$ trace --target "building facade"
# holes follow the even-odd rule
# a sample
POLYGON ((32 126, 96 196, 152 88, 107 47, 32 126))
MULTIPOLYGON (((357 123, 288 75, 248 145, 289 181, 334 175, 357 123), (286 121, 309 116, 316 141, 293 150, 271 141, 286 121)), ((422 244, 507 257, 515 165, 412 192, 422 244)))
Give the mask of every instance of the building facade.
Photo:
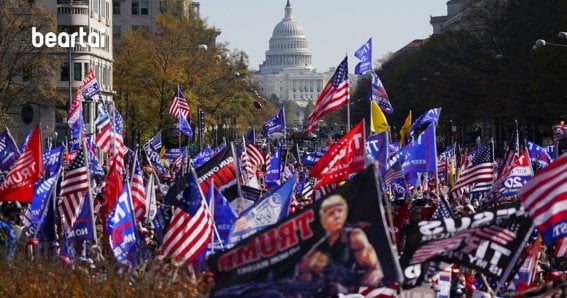
MULTIPOLYGON (((75 45, 63 48, 59 46, 54 47, 48 54, 62 56, 64 62, 58 76, 55 81, 57 89, 62 98, 70 102, 76 92, 81 86, 83 77, 90 69, 94 72, 102 93, 100 100, 107 102, 113 102, 112 76, 112 63, 113 59, 112 46, 112 21, 111 0, 36 0, 34 4, 40 4, 45 6, 49 12, 56 16, 58 32, 65 32, 69 34, 84 32, 87 37, 84 41, 83 47, 79 42, 79 37, 75 37, 75 45), (98 42, 98 46, 90 46, 96 42, 98 42)), ((56 112, 56 107, 32 105, 34 121, 25 123, 20 116, 20 110, 9 111, 16 125, 12 132, 16 141, 21 142, 37 123, 41 123, 43 136, 56 144, 62 143, 67 135, 68 127, 65 117, 57 116, 62 114, 56 112)), ((85 123, 88 132, 94 132, 95 104, 85 102, 83 106, 85 123)))
POLYGON ((295 117, 295 124, 302 125, 305 118, 305 108, 310 100, 314 103, 325 85, 334 72, 334 68, 330 68, 328 72, 318 73, 311 63, 312 56, 308 46, 308 40, 301 25, 293 18, 292 7, 288 0, 285 9, 284 18, 275 26, 269 42, 269 48, 266 52, 266 58, 255 74, 255 79, 263 96, 273 99, 277 98, 278 102, 295 101, 298 106, 295 117))

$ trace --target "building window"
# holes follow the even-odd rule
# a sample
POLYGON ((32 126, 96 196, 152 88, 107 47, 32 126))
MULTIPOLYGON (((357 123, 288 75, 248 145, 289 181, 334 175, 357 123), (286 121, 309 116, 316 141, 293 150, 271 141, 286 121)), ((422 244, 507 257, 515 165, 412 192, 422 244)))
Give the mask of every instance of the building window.
POLYGON ((90 69, 89 68, 89 63, 84 63, 84 76, 86 76, 86 75, 90 69))
POLYGON ((113 0, 113 15, 120 15, 121 13, 121 0, 113 0))
POLYGON ((149 13, 149 1, 147 0, 132 0, 132 15, 148 15, 149 13))
POLYGON ((99 10, 100 0, 93 0, 93 11, 98 14, 99 10))
POLYGON ((62 67, 61 66, 60 81, 69 81, 69 65, 68 63, 64 63, 62 67))
POLYGON ((74 81, 80 81, 82 80, 81 63, 74 63, 73 69, 73 73, 74 81))

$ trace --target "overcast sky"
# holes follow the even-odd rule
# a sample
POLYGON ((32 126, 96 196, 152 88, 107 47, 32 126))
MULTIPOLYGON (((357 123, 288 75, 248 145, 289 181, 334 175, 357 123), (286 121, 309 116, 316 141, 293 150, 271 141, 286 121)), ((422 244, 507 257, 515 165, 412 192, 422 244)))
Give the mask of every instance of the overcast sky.
MULTIPOLYGON (((357 61, 352 54, 371 37, 373 41, 373 61, 390 52, 395 52, 413 40, 430 37, 433 27, 429 24, 430 16, 447 15, 446 0, 290 0, 294 18, 303 28, 309 43, 309 48, 312 53, 312 64, 319 71, 325 71, 330 67, 336 67, 347 53, 349 60, 349 69, 351 73, 357 61)), ((265 53, 268 49, 268 43, 275 25, 283 19, 286 0, 199 0, 201 7, 201 16, 208 24, 222 30, 218 42, 228 42, 230 50, 237 49, 245 51, 250 56, 250 67, 256 70, 265 59, 265 53)))

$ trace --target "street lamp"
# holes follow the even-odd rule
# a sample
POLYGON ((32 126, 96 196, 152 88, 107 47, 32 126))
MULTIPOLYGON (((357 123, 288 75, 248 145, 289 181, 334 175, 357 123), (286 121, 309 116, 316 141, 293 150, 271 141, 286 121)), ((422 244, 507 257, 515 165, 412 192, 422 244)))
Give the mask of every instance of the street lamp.
MULTIPOLYGON (((567 48, 567 44, 550 43, 543 39, 537 39, 535 43, 532 47, 534 50, 542 47, 549 46, 562 47, 567 48)), ((559 32, 557 36, 561 39, 567 39, 567 32, 559 32)))

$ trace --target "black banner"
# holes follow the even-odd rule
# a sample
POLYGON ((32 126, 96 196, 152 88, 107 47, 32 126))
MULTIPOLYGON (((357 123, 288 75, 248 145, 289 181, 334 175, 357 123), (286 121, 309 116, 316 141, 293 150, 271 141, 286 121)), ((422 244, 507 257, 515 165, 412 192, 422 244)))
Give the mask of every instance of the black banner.
POLYGON ((238 184, 235 159, 232 152, 231 146, 227 146, 221 150, 221 151, 208 161, 195 170, 203 193, 206 196, 208 192, 208 187, 210 180, 214 178, 214 185, 230 202, 240 195, 238 195, 238 184))
POLYGON ((450 263, 457 262, 463 266, 474 269, 496 279, 506 278, 515 263, 524 244, 533 228, 532 223, 520 206, 516 205, 504 205, 494 209, 484 210, 470 216, 464 216, 460 218, 445 218, 438 220, 422 221, 412 224, 405 229, 406 242, 400 262, 404 275, 403 288, 412 288, 420 285, 424 279, 432 277, 436 273, 444 266, 443 262, 450 263))
POLYGON ((287 218, 268 229, 262 231, 240 242, 230 250, 213 255, 206 261, 216 277, 216 283, 213 292, 214 297, 235 296, 275 297, 300 295, 311 296, 329 296, 341 293, 357 293, 359 286, 377 287, 383 284, 401 282, 401 271, 394 252, 391 240, 387 234, 383 208, 380 202, 375 173, 375 169, 372 165, 326 197, 317 201, 308 208, 287 218))

